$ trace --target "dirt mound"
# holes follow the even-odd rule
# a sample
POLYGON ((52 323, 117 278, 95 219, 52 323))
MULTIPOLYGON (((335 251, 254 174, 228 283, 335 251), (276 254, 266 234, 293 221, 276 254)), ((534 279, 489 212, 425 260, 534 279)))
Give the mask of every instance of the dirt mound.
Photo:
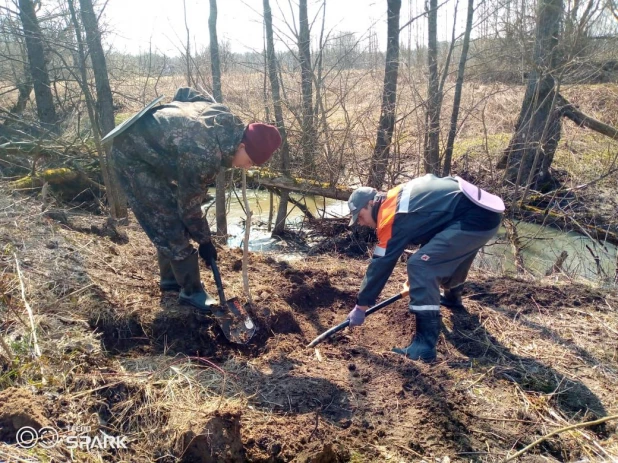
POLYGON ((466 285, 464 297, 490 305, 499 306, 510 309, 514 308, 521 313, 525 314, 537 310, 561 311, 568 308, 595 305, 597 310, 606 311, 610 309, 604 301, 606 296, 599 290, 586 285, 574 283, 570 285, 556 286, 547 286, 540 288, 538 284, 514 278, 493 278, 478 282, 471 282, 466 285))
POLYGON ((245 453, 241 437, 241 428, 240 421, 241 415, 240 411, 232 412, 216 412, 210 417, 195 423, 190 423, 189 429, 183 433, 178 443, 180 447, 181 463, 229 463, 246 461, 245 453))
POLYGON ((325 444, 322 450, 316 454, 310 456, 300 455, 299 454, 298 461, 305 463, 345 463, 350 461, 350 452, 341 446, 339 445, 336 446, 332 444, 325 444))
POLYGON ((12 443, 16 442, 16 434, 19 429, 25 427, 31 427, 38 431, 40 429, 51 424, 45 413, 45 408, 43 400, 30 392, 21 388, 12 387, 0 392, 0 440, 8 443, 12 443))

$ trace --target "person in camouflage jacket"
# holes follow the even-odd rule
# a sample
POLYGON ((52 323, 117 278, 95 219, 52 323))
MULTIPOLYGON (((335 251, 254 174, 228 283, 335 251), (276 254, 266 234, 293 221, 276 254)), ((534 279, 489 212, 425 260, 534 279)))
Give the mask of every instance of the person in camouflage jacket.
POLYGON ((157 250, 162 290, 180 290, 180 302, 190 304, 205 312, 214 300, 204 290, 199 275, 198 254, 208 263, 217 258, 216 249, 212 243, 210 229, 201 207, 204 201, 208 185, 214 183, 219 170, 232 167, 247 168, 267 162, 281 142, 280 134, 274 126, 256 123, 246 125, 225 106, 190 88, 180 88, 171 103, 159 106, 150 110, 125 131, 115 138, 111 153, 113 165, 134 215, 157 250), (190 238, 200 245, 197 252, 191 244, 190 238))

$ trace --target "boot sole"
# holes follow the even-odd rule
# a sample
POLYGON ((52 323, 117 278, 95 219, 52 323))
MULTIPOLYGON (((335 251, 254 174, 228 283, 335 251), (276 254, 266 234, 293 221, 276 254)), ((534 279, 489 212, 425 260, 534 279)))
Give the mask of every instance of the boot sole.
POLYGON ((179 305, 184 306, 190 307, 194 310, 197 315, 207 316, 211 316, 212 314, 212 310, 210 309, 205 310, 203 307, 199 307, 195 305, 188 301, 184 300, 180 299, 182 300, 179 300, 179 305))

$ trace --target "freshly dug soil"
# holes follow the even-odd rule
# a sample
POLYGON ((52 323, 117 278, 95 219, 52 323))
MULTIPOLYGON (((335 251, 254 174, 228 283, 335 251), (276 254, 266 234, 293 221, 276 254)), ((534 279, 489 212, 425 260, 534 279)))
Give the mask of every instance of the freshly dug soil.
MULTIPOLYGON (((465 311, 443 310, 437 363, 427 364, 411 361, 391 352, 392 347, 408 345, 414 333, 414 320, 404 299, 370 316, 362 327, 341 332, 312 350, 305 347, 316 336, 345 319, 353 303, 368 262, 338 255, 324 255, 285 262, 275 255, 250 254, 248 264, 252 301, 250 312, 259 329, 247 346, 229 344, 213 321, 195 316, 192 310, 177 304, 177 293, 159 291, 155 250, 136 223, 118 229, 127 239, 115 242, 108 236, 84 232, 93 226, 104 227, 103 217, 73 214, 70 228, 36 212, 41 206, 33 199, 0 222, 0 246, 13 249, 27 281, 27 293, 39 322, 44 382, 37 382, 37 393, 26 392, 29 370, 22 368, 20 377, 0 395, 0 440, 11 445, 17 425, 60 426, 81 423, 113 435, 129 435, 129 448, 99 453, 105 461, 270 462, 499 461, 554 429, 618 413, 618 401, 615 391, 618 367, 618 299, 610 292, 556 277, 535 281, 471 272, 464 294, 465 311)), ((520 461, 571 461, 618 456, 615 420, 551 437, 527 452, 520 461)), ((220 267, 227 295, 248 303, 242 284, 242 254, 239 249, 220 249, 220 267)), ((5 276, 1 286, 18 313, 24 313, 11 253, 0 260, 5 276)), ((398 264, 381 297, 397 294, 405 277, 405 263, 398 264)), ((10 340, 22 336, 23 326, 17 321, 0 325, 10 340)), ((217 294, 209 269, 201 268, 206 290, 217 294)), ((55 458, 69 458, 67 451, 57 446, 55 458)))

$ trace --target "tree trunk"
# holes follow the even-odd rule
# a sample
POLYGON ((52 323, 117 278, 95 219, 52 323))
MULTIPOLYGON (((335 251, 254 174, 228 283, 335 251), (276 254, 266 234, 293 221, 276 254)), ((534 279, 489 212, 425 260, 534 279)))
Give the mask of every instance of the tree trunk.
POLYGON ((299 34, 299 55, 301 70, 301 79, 302 101, 303 112, 302 119, 302 134, 301 143, 305 168, 311 167, 314 163, 316 140, 313 105, 312 84, 313 76, 311 60, 310 35, 307 8, 307 0, 300 0, 299 5, 299 21, 300 25, 299 34))
MULTIPOLYGON (((95 111, 95 104, 88 85, 88 80, 85 57, 85 52, 80 28, 74 6, 73 0, 67 0, 67 2, 71 16, 78 48, 77 53, 78 64, 80 75, 79 84, 83 92, 91 125, 96 148, 99 158, 103 178, 106 190, 109 190, 111 184, 109 172, 110 171, 104 149, 101 143, 100 131, 95 111)), ((117 219, 113 215, 114 212, 112 208, 112 218, 117 219)))
MULTIPOLYGON (((19 115, 23 112, 30 97, 33 87, 32 82, 29 78, 29 73, 26 69, 25 78, 26 78, 25 82, 19 83, 17 84, 18 94, 18 98, 16 102, 8 112, 12 115, 19 115)), ((12 121, 10 117, 7 117, 4 123, 4 125, 8 127, 12 121)))
POLYGON ((474 13, 474 0, 468 0, 468 6, 466 27, 462 47, 455 90, 454 99, 449 131, 447 141, 444 157, 444 161, 442 175, 446 176, 450 175, 452 157, 454 142, 457 130, 458 113, 459 113, 467 56, 468 53, 474 13))
POLYGON ((43 38, 36 15, 33 2, 32 0, 19 0, 19 12, 24 31, 30 71, 34 88, 38 119, 49 129, 55 129, 55 125, 57 120, 47 67, 47 62, 45 54, 43 38))
MULTIPOLYGON (((281 134, 282 139, 282 143, 280 151, 280 161, 281 170, 284 175, 289 175, 289 148, 286 131, 283 118, 283 114, 279 83, 277 73, 277 67, 274 46, 272 22, 272 15, 269 0, 263 0, 265 28, 266 32, 267 52, 268 72, 271 86, 276 124, 281 134)), ((272 235, 281 235, 284 231, 287 214, 288 192, 284 191, 281 196, 274 229, 272 235)))
MULTIPOLYGON (((217 31, 216 27, 217 23, 217 5, 216 0, 210 0, 210 13, 208 22, 209 28, 210 42, 211 71, 213 82, 213 96, 217 102, 222 103, 223 101, 221 82, 220 57, 218 43, 217 31)), ((216 188, 215 201, 216 213, 217 235, 223 239, 227 236, 226 197, 226 171, 222 170, 217 176, 216 181, 216 188)))
POLYGON ((426 173, 433 173, 438 175, 440 170, 439 150, 440 120, 439 122, 440 106, 438 71, 437 56, 438 52, 437 33, 437 18, 438 0, 429 0, 428 23, 428 47, 427 54, 429 74, 428 83, 428 91, 426 115, 426 126, 424 153, 424 167, 426 173))
POLYGON ((187 86, 191 87, 193 82, 191 62, 190 34, 190 30, 187 21, 187 17, 186 0, 183 0, 183 4, 184 20, 186 32, 186 46, 185 50, 186 66, 186 70, 187 86))
MULTIPOLYGON (((88 45, 89 53, 94 73, 97 98, 96 106, 98 114, 99 127, 102 137, 112 130, 115 126, 112 92, 109 81, 106 60, 101 41, 101 35, 98 23, 91 0, 80 0, 81 15, 88 45)), ((110 185, 106 186, 111 215, 115 219, 123 219, 128 217, 127 200, 114 171, 111 156, 111 145, 104 147, 110 185)))
POLYGON ((513 137, 498 163, 498 168, 506 168, 505 181, 519 186, 524 185, 541 190, 551 185, 551 178, 549 171, 560 136, 561 126, 560 113, 554 110, 557 96, 556 83, 552 74, 556 66, 557 55, 556 50, 559 42, 560 26, 563 13, 563 0, 542 0, 539 5, 534 52, 534 68, 529 76, 525 94, 513 137))
POLYGON ((379 120, 376 143, 371 163, 367 184, 379 190, 383 185, 388 163, 391 142, 395 124, 395 113, 399 56, 399 19, 401 4, 401 0, 388 0, 387 38, 387 45, 384 84, 383 90, 380 120, 379 120))

